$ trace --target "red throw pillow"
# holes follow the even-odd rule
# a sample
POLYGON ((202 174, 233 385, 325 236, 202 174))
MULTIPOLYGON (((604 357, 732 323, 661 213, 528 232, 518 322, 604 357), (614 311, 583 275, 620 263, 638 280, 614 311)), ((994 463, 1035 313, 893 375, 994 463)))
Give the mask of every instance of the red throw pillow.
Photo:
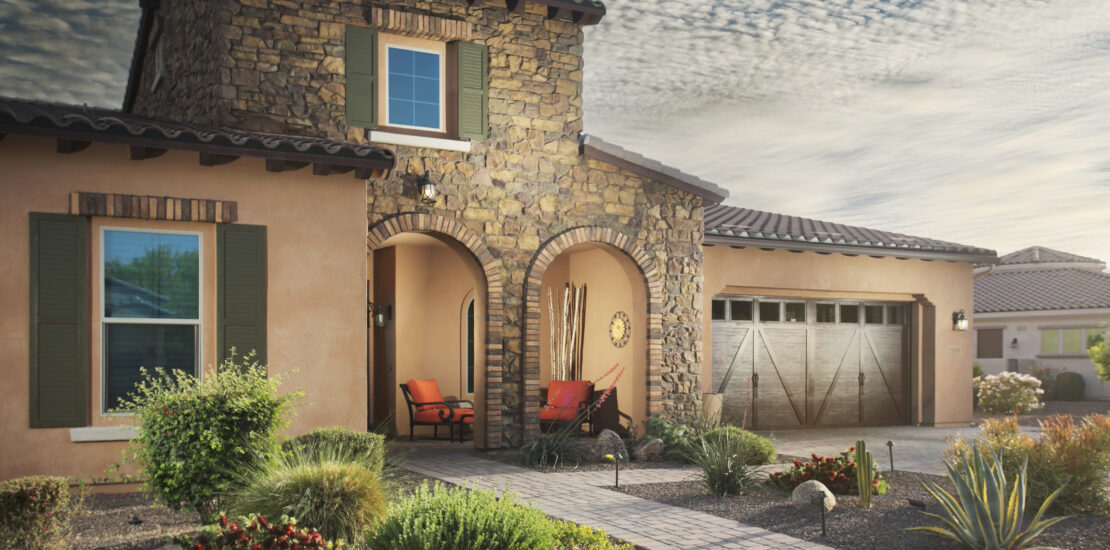
POLYGON ((590 398, 589 391, 590 381, 565 381, 553 380, 550 382, 547 403, 549 405, 558 408, 577 408, 579 403, 586 401, 590 398))
MULTIPOLYGON (((429 379, 427 380, 412 380, 408 381, 407 385, 412 396, 414 403, 444 402, 435 379, 429 379)), ((443 405, 425 405, 416 407, 418 411, 422 411, 443 408, 443 405)))

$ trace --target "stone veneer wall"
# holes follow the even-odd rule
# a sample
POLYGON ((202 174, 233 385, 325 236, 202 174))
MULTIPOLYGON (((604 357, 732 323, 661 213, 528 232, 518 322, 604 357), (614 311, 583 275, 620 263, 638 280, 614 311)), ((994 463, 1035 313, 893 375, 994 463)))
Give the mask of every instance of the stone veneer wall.
MULTIPOLYGON (((702 199, 578 153, 577 136, 582 129, 582 31, 570 21, 546 19, 547 7, 527 4, 523 12, 509 13, 502 2, 483 1, 470 8, 465 0, 437 2, 358 2, 274 0, 220 0, 215 32, 218 55, 208 66, 218 67, 219 85, 215 110, 220 124, 240 129, 325 136, 366 142, 365 131, 344 125, 343 25, 375 26, 373 7, 468 22, 471 40, 490 46, 489 138, 473 142, 469 153, 396 146, 397 166, 387 179, 367 181, 367 213, 371 230, 399 216, 418 212, 459 222, 480 238, 493 261, 482 260, 483 268, 500 268, 501 303, 488 309, 502 312, 500 373, 493 364, 486 378, 500 381, 501 413, 501 444, 517 444, 535 419, 525 422, 524 411, 534 414, 534 403, 525 404, 525 381, 538 380, 538 369, 525 369, 525 346, 538 346, 538 334, 525 334, 525 277, 545 244, 574 227, 612 228, 645 256, 636 260, 662 278, 661 327, 649 372, 649 411, 686 419, 700 408, 702 199), (414 176, 427 170, 441 192, 434 206, 417 201, 414 176)), ((166 97, 153 101, 138 101, 136 111, 149 116, 189 122, 210 122, 166 97)), ((190 74, 204 70, 202 61, 186 60, 168 72, 190 74)), ((199 0, 163 3, 163 10, 192 11, 199 0)))

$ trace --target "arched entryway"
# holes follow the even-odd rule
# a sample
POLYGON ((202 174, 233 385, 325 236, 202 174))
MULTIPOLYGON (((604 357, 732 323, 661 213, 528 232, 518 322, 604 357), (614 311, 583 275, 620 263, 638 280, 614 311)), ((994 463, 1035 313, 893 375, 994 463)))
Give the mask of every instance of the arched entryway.
POLYGON ((559 296, 565 282, 586 286, 586 328, 581 332, 583 339, 583 379, 599 376, 617 362, 627 367, 617 389, 621 409, 632 415, 636 426, 658 411, 661 398, 662 326, 662 278, 643 249, 626 236, 612 229, 592 227, 570 229, 545 243, 536 254, 525 279, 525 316, 524 421, 526 434, 535 433, 539 428, 541 389, 551 377, 550 371, 548 289, 555 289, 555 296, 559 296), (631 319, 631 337, 629 343, 619 348, 611 343, 609 331, 610 319, 619 311, 631 319))
POLYGON ((368 271, 370 299, 388 318, 384 327, 370 326, 370 418, 379 421, 393 413, 395 426, 401 434, 409 432, 407 408, 397 385, 411 379, 435 378, 444 395, 475 401, 475 447, 496 448, 501 442, 501 280, 499 264, 473 232, 452 219, 426 214, 402 214, 377 223, 368 234, 368 271))

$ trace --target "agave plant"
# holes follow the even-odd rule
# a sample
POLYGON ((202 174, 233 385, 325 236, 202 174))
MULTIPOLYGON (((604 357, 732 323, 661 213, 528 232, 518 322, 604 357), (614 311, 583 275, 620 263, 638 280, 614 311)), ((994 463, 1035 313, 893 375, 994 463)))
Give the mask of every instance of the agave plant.
POLYGON ((945 527, 919 527, 911 528, 955 541, 967 548, 990 550, 1022 548, 1053 525, 1063 520, 1066 516, 1047 518, 1042 517, 1063 488, 1057 489, 1045 500, 1028 526, 1023 530, 1026 496, 1026 459, 1006 498, 1008 486, 999 454, 992 453, 992 461, 984 460, 977 447, 970 456, 957 462, 959 466, 946 462, 949 476, 956 488, 956 497, 933 483, 923 485, 943 507, 946 517, 930 513, 925 514, 943 523, 945 527))

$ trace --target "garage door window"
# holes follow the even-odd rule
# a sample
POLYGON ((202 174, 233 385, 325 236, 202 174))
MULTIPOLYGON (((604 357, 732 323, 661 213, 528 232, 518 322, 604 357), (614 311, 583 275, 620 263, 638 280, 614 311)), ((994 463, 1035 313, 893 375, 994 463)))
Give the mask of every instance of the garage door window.
POLYGON ((711 320, 726 320, 726 310, 727 302, 724 300, 713 300, 712 303, 711 320))
POLYGON ((818 303, 816 306, 816 322, 821 323, 836 323, 836 304, 826 303, 818 303))
POLYGON ((778 322, 781 320, 780 309, 780 302, 774 302, 760 301, 759 306, 759 320, 762 322, 778 322))
POLYGON ((867 305, 865 308, 865 324, 883 324, 883 306, 879 305, 867 305))
POLYGON ((784 304, 784 318, 786 322, 797 323, 806 323, 806 304, 803 302, 790 302, 784 304))
POLYGON ((906 306, 887 306, 887 324, 901 325, 905 324, 906 314, 906 306))
POLYGON ((840 322, 843 324, 858 324, 860 320, 859 313, 860 306, 857 304, 840 304, 840 322))
POLYGON ((753 314, 753 302, 750 300, 730 300, 730 320, 735 321, 751 321, 754 319, 753 314))

